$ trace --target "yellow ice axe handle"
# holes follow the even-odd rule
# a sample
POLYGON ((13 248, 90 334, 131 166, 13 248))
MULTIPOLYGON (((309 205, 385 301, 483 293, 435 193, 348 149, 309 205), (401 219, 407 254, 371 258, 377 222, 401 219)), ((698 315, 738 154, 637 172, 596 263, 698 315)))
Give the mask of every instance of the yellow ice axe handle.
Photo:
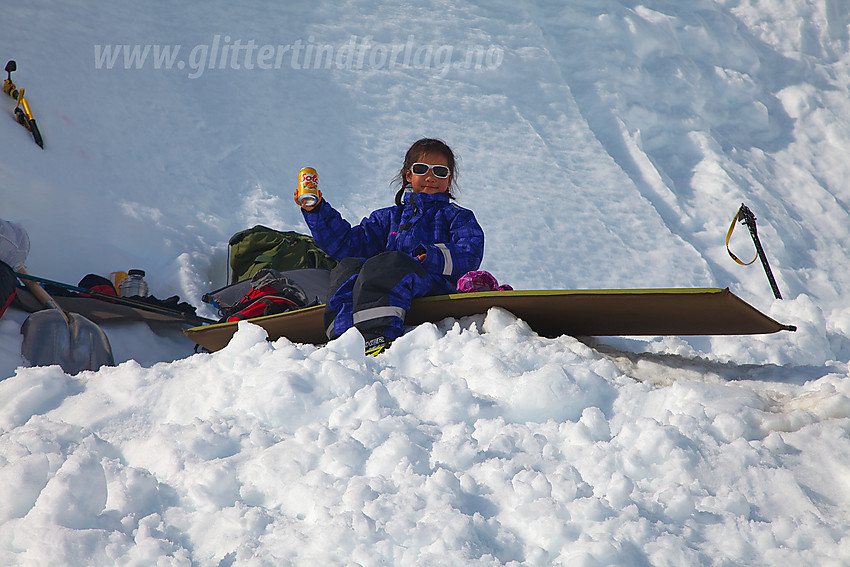
MULTIPOLYGON (((34 117, 27 101, 23 96, 19 96, 17 100, 18 100, 18 104, 22 107, 27 117, 30 121, 34 121, 34 117)), ((24 90, 19 91, 22 93, 24 90)))

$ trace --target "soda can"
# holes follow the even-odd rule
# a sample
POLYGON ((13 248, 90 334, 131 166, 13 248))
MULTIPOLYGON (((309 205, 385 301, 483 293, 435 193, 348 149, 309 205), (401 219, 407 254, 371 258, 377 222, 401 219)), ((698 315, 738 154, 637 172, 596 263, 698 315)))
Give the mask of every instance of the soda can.
POLYGON ((319 198, 318 192, 319 188, 318 183, 318 174, 314 168, 307 167, 300 169, 298 180, 298 184, 297 197, 300 204, 310 207, 314 205, 318 202, 319 198))
POLYGON ((115 271, 110 273, 110 280, 117 293, 119 292, 120 286, 121 281, 127 277, 129 273, 121 271, 115 271))

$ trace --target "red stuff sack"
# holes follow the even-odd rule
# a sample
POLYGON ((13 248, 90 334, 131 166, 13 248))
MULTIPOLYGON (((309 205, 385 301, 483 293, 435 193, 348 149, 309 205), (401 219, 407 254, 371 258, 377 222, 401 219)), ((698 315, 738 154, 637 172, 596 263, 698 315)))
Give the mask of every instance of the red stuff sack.
POLYGON ((307 306, 308 302, 306 294, 292 281, 284 277, 278 277, 269 270, 261 270, 251 279, 251 288, 241 300, 227 310, 223 315, 221 321, 231 322, 282 313, 307 306))

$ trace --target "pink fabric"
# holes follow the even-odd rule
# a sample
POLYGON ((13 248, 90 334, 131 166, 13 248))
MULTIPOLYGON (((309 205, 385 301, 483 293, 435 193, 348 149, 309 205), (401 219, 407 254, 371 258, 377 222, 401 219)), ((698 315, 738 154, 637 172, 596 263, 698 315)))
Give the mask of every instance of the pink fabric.
POLYGON ((494 291, 504 291, 514 289, 508 285, 499 285, 495 277, 486 271, 471 271, 462 276, 458 281, 457 287, 457 291, 463 293, 471 292, 494 291))

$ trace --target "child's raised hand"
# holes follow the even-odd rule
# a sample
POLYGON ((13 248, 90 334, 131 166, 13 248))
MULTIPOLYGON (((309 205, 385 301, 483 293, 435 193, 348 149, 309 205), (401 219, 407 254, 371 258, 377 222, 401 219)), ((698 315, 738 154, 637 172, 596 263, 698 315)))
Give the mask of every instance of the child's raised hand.
POLYGON ((322 198, 322 194, 321 190, 317 190, 318 198, 315 204, 310 206, 306 206, 298 200, 298 192, 297 189, 294 193, 294 199, 297 204, 305 211, 310 212, 320 205, 322 198))

